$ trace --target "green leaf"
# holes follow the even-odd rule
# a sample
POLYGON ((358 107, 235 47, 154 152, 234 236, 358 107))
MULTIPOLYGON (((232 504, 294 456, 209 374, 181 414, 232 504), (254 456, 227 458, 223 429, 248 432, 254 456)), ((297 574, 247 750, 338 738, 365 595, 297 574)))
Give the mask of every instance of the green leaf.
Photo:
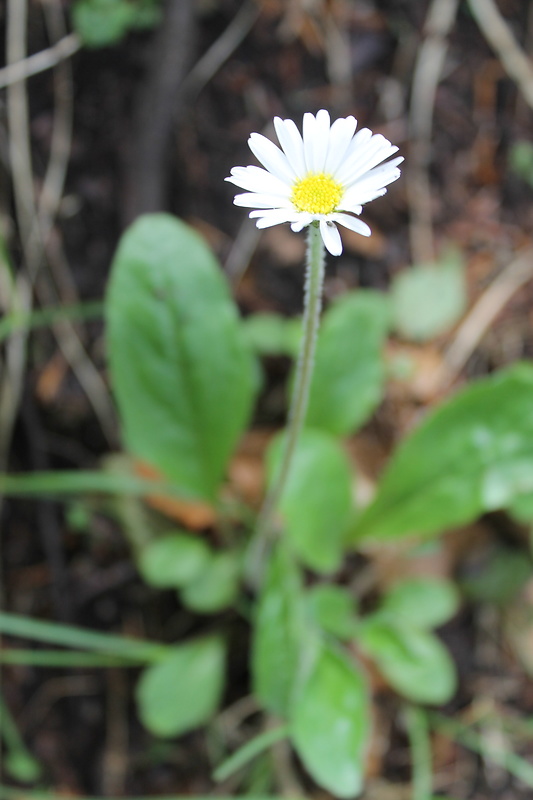
POLYGON ((131 29, 147 28, 155 26, 161 18, 161 12, 158 0, 76 0, 72 9, 72 19, 74 28, 85 46, 91 48, 106 47, 120 42, 131 29))
POLYGON ((322 584, 313 587, 308 593, 308 598, 312 614, 321 628, 326 632, 338 637, 342 640, 347 640, 353 637, 356 630, 357 623, 355 615, 355 600, 348 590, 339 586, 327 584, 322 584))
POLYGON ((382 399, 385 369, 382 350, 388 326, 388 315, 389 309, 386 299, 380 294, 366 289, 343 296, 325 313, 318 338, 315 366, 312 382, 306 424, 310 427, 322 429, 336 435, 346 435, 355 431, 365 422, 382 399))
POLYGON ((202 239, 185 224, 165 214, 154 214, 139 219, 124 235, 114 260, 106 304, 109 357, 112 381, 121 416, 126 445, 134 454, 155 466, 180 487, 209 500, 214 499, 232 451, 248 419, 252 398, 253 377, 252 358, 243 341, 236 310, 218 264, 202 239))
POLYGON ((337 797, 344 798, 354 797, 361 791, 364 767, 363 760, 364 752, 369 740, 369 698, 365 680, 355 664, 347 659, 345 655, 325 645, 315 661, 313 669, 296 696, 291 717, 291 737, 295 748, 306 768, 317 783, 337 797))
POLYGON ((183 601, 187 607, 201 613, 215 613, 231 605, 235 601, 239 590, 242 567, 242 555, 233 551, 213 553, 205 565, 201 573, 183 587, 181 594, 183 601))
POLYGON ((466 307, 467 297, 462 260, 457 252, 453 251, 445 255, 445 260, 439 263, 415 266, 400 273, 393 281, 391 293, 393 320, 395 329, 406 339, 418 341, 426 341, 448 330, 458 321, 466 307))
MULTIPOLYGON (((285 521, 287 538, 305 565, 318 572, 330 572, 338 568, 342 559, 346 531, 351 509, 351 474, 346 455, 337 440, 324 432, 308 429, 303 431, 298 442, 289 474, 279 505, 279 509, 285 521)), ((285 440, 283 435, 274 440, 267 454, 267 466, 270 482, 274 481, 280 464, 285 440)))
POLYGON ((78 0, 73 7, 72 13, 73 25, 85 46, 95 48, 108 46, 117 43, 125 36, 132 23, 135 16, 135 9, 132 3, 121 0, 78 0))
POLYGON ((38 762, 28 753, 20 751, 14 751, 6 754, 4 758, 4 766, 7 773, 16 780, 25 783, 34 783, 41 777, 42 771, 38 762))
POLYGON ((223 641, 217 637, 207 637, 174 647, 169 655, 161 661, 150 666, 144 671, 137 686, 136 695, 140 717, 143 723, 155 736, 178 736, 207 722, 217 709, 224 683, 224 671, 225 649, 223 641))
POLYGON ((519 522, 526 524, 531 524, 533 521, 533 493, 526 493, 528 494, 518 495, 512 499, 507 509, 514 518, 519 522))
POLYGON ((300 671, 301 657, 304 647, 303 640, 311 634, 305 624, 303 597, 299 571, 283 548, 279 547, 273 552, 259 600, 254 625, 252 647, 252 672, 254 693, 265 708, 280 717, 287 717, 291 698, 300 671))
POLYGON ((380 608, 391 616, 414 627, 429 629, 440 626, 449 620, 457 612, 459 604, 459 597, 457 589, 452 582, 434 577, 430 578, 419 578, 407 579, 393 586, 385 595, 380 608))
POLYGON ((198 577, 208 564, 211 557, 210 549, 200 537, 178 532, 174 532, 153 540, 140 551, 138 565, 139 570, 144 580, 151 585, 158 588, 174 588, 182 586, 198 577))
POLYGON ((477 381, 430 415, 396 451, 379 484, 375 499, 358 520, 353 531, 354 539, 366 538, 381 539, 436 534, 450 527, 467 523, 484 512, 507 507, 516 496, 533 491, 533 366, 524 363, 516 365, 488 378, 477 381))
POLYGON ((378 612, 365 620, 359 628, 358 641, 360 645, 377 663, 380 670, 393 688, 410 700, 421 703, 442 704, 450 700, 456 689, 456 677, 455 668, 448 652, 437 637, 432 633, 409 626, 378 612))
POLYGON ((273 313, 255 313, 242 320, 242 324, 246 339, 251 349, 259 355, 283 355, 296 357, 302 336, 302 324, 301 319, 288 319, 273 313))
POLYGON ((509 153, 509 163, 512 170, 524 180, 533 186, 533 144, 525 139, 514 143, 511 147, 509 153))
POLYGON ((533 567, 530 557, 525 551, 508 547, 499 546, 484 554, 484 559, 482 563, 478 564, 475 572, 464 577, 460 584, 467 596, 474 601, 494 603, 505 606, 516 597, 528 580, 532 577, 533 567))

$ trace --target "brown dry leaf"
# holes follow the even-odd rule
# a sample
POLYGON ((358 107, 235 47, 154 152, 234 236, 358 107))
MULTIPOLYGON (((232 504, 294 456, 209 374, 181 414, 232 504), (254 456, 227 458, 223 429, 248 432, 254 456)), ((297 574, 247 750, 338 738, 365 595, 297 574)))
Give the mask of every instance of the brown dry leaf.
POLYGON ((390 692, 390 684, 384 679, 377 666, 374 660, 369 657, 355 646, 352 646, 358 663, 362 665, 368 681, 372 695, 379 694, 385 692, 390 692))
MULTIPOLYGON (((160 494, 155 494, 144 497, 146 503, 155 510, 193 530, 200 530, 213 525, 216 519, 215 510, 207 503, 200 501, 186 501, 160 494)), ((164 476, 156 469, 145 462, 134 461, 134 473, 140 477, 157 481, 164 481, 164 476)))
POLYGON ((384 761, 390 747, 391 729, 392 719, 385 709, 375 702, 372 707, 372 720, 370 736, 367 745, 365 763, 365 782, 379 777, 384 771, 384 761))
POLYGON ((432 733, 432 743, 433 765, 434 773, 445 772, 450 769, 452 765, 456 763, 458 746, 451 738, 444 735, 439 732, 432 733))
POLYGON ((419 402, 426 403, 434 399, 436 379, 442 368, 442 354, 434 344, 416 345, 391 341, 387 344, 386 353, 387 361, 391 366, 405 364, 407 373, 405 378, 393 378, 390 382, 389 390, 390 398, 398 402, 403 401, 415 400, 419 402))
POLYGON ((441 541, 441 546, 417 552, 415 541, 404 541, 396 543, 382 542, 376 545, 363 545, 359 547, 371 561, 375 571, 376 585, 382 593, 399 581, 411 578, 431 577, 440 578, 452 578, 454 565, 449 549, 441 541))
POLYGON ((263 498, 264 490, 264 457, 266 448, 273 435, 273 431, 257 429, 249 432, 243 437, 238 450, 231 462, 229 469, 230 486, 234 494, 244 501, 254 506, 258 506, 263 498))
POLYGON ((389 453, 380 440, 374 435, 363 430, 346 442, 345 447, 351 462, 355 468, 356 479, 355 484, 355 496, 358 507, 365 507, 372 499, 375 492, 375 486, 380 474, 385 467, 389 453))
POLYGON ((481 129, 473 144, 471 155, 473 164, 473 174, 474 180, 483 185, 498 184, 502 178, 501 171, 497 166, 497 151, 501 143, 491 130, 481 129))
POLYGON ((43 403, 48 404, 52 402, 57 396, 62 382, 67 372, 68 367, 64 358, 60 352, 57 350, 42 370, 37 380, 36 387, 36 396, 43 403))

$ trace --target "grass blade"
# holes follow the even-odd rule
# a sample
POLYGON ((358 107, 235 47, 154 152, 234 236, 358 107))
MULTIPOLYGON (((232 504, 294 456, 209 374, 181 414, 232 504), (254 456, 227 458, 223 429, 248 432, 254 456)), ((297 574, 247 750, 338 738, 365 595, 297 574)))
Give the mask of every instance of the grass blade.
POLYGON ((163 657, 168 653, 169 647, 165 645, 116 635, 96 632, 69 625, 32 619, 27 617, 6 612, 0 612, 0 634, 36 640, 62 646, 100 652, 143 663, 157 660, 163 657))

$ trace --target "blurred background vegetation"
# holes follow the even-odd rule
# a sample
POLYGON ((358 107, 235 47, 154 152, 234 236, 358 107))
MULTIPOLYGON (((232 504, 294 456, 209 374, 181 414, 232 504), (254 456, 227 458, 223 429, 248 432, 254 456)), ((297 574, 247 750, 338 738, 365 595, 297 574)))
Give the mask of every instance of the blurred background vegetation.
MULTIPOLYGON (((387 379, 384 397, 363 429, 348 441, 359 475, 357 493, 368 499, 390 451, 428 412, 470 381, 533 355, 533 61, 533 3, 520 0, 48 0, 6 0, 0 7, 4 64, 0 71, 0 345, 0 472, 17 473, 93 469, 122 442, 108 382, 101 303, 119 236, 142 213, 168 210, 196 228, 221 261, 254 350, 263 357, 261 395, 252 426, 230 465, 230 481, 250 504, 258 504, 263 487, 263 456, 270 433, 284 424, 287 380, 299 333, 293 318, 301 312, 305 240, 281 226, 260 233, 232 202, 233 190, 223 180, 233 165, 251 163, 246 141, 251 130, 271 135, 273 115, 300 120, 304 112, 327 108, 333 118, 350 114, 400 147, 404 176, 362 214, 374 232, 369 240, 343 229, 344 253, 328 263, 325 291, 326 306, 353 289, 377 289, 389 296, 391 323, 385 349, 387 379)), ((533 586, 530 556, 531 499, 525 496, 513 515, 496 511, 413 552, 383 545, 358 555, 346 568, 369 600, 399 579, 428 574, 454 581, 464 598, 460 612, 440 631, 457 665, 460 686, 444 721, 433 720, 432 754, 436 788, 451 798, 526 800, 533 790, 527 763, 533 752, 533 586)), ((247 633, 241 617, 224 611, 233 644, 224 712, 208 731, 172 740, 153 738, 140 726, 133 709, 131 673, 110 664, 106 670, 37 669, 28 664, 3 666, 3 737, 10 760, 6 783, 30 783, 42 775, 58 796, 208 794, 212 765, 246 739, 248 669, 245 656, 247 633)), ((172 641, 198 629, 193 600, 185 612, 175 593, 157 591, 140 579, 115 510, 89 496, 56 503, 41 486, 39 498, 1 497, 3 610, 119 634, 172 641)), ((366 800, 430 797, 411 782, 409 743, 424 763, 416 738, 427 722, 398 716, 395 695, 376 673, 374 732, 368 755, 366 800)), ((151 504, 173 524, 212 535, 211 512, 155 497, 151 504)), ((287 754, 280 750, 274 768, 287 778, 287 754)), ((267 787, 260 762, 249 786, 267 787)))

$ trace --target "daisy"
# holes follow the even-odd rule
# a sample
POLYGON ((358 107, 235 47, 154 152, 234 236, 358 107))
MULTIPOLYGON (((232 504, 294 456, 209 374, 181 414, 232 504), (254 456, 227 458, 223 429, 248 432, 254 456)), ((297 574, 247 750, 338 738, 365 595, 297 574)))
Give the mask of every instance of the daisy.
POLYGON ((370 236, 371 231, 367 224, 357 218, 364 204, 387 193, 386 187, 401 176, 398 165, 405 159, 398 157, 381 164, 399 150, 380 134, 374 134, 367 128, 362 128, 355 134, 357 123, 353 116, 337 119, 331 126, 329 112, 321 109, 316 115, 305 113, 303 119, 303 137, 293 120, 274 117, 274 125, 281 148, 259 133, 252 133, 248 142, 250 149, 265 168, 254 166, 234 167, 226 180, 247 191, 235 196, 234 201, 236 205, 253 209, 248 216, 255 218, 258 229, 289 222, 293 231, 298 232, 312 223, 319 223, 320 231, 326 249, 333 255, 341 255, 342 245, 337 223, 364 236, 370 236))

